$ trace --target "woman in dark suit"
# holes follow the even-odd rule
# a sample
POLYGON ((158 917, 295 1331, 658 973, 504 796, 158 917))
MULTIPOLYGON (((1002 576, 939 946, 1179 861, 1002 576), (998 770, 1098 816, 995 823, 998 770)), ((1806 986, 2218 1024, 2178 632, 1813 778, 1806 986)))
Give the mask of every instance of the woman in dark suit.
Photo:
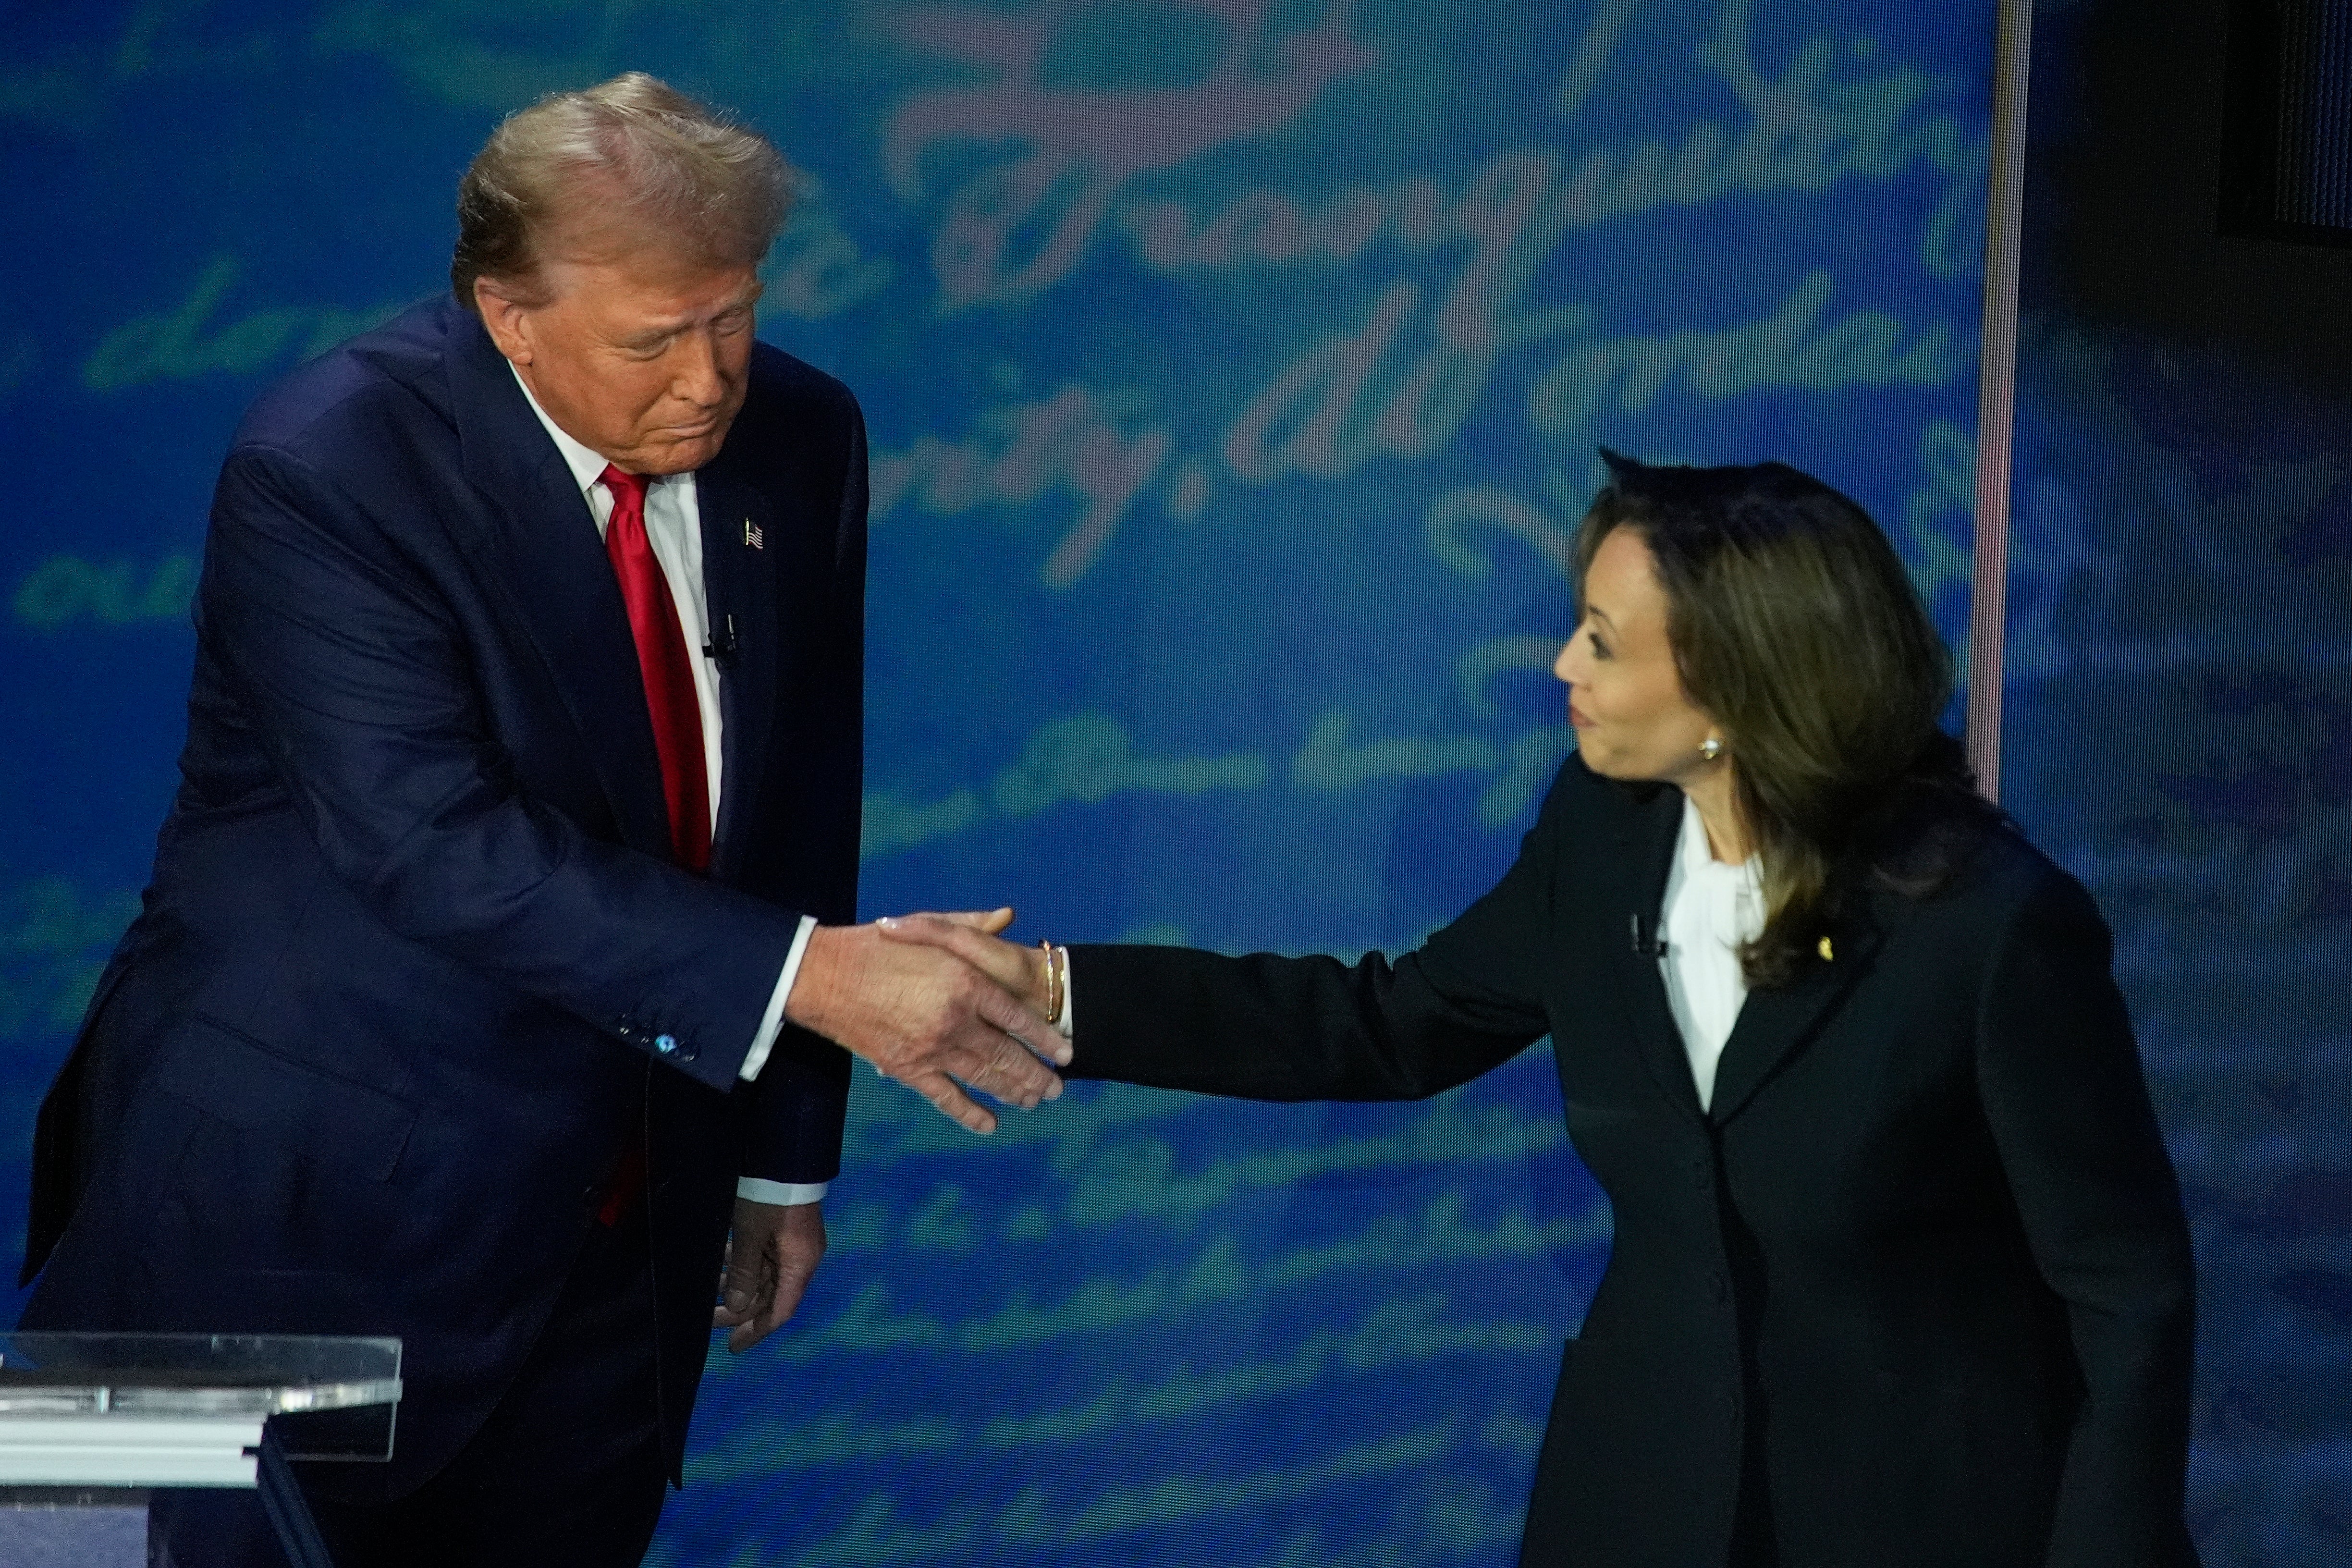
POLYGON ((2190 1371, 2191 1268, 2185 1222, 2110 964, 2110 937, 2088 895, 1971 793, 1956 745, 1935 728, 1950 689, 1949 660, 1885 537, 1851 500, 1787 467, 1655 469, 1617 458, 1578 540, 1580 626, 1557 661, 1579 742, 1500 885, 1395 964, 1116 946, 1018 950, 959 918, 904 921, 898 935, 954 947, 1050 1007, 1064 984, 1079 1009, 1073 1074, 1263 1100, 1418 1100, 1481 1074, 1550 1033, 1573 1142, 1614 1205, 1615 1247, 1580 1334, 1566 1355, 1529 1503, 1522 1563, 1809 1568, 2166 1568, 2195 1561, 2182 1519, 2190 1371))

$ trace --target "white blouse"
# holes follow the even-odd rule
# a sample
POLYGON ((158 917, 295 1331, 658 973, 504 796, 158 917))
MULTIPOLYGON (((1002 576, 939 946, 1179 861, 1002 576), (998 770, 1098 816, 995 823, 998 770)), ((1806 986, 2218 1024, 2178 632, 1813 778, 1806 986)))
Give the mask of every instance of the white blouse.
POLYGON ((1709 1106, 1719 1058, 1746 999, 1748 987, 1738 954, 1738 947, 1760 936, 1765 921, 1759 860, 1753 857, 1738 866, 1715 860, 1698 809, 1686 795, 1683 821, 1662 908, 1658 931, 1666 948, 1660 960, 1670 1005, 1685 1044, 1701 1107, 1709 1106))

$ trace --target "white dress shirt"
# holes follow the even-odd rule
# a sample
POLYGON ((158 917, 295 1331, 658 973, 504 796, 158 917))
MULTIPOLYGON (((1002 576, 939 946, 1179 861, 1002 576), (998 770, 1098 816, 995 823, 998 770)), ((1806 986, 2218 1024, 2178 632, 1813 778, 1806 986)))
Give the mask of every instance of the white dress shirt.
POLYGON ((1671 1008, 1683 1039, 1702 1108, 1709 1107, 1720 1056, 1747 998, 1748 987, 1737 950, 1761 934, 1765 922, 1759 860, 1753 857, 1736 866, 1715 859, 1697 805, 1685 795, 1683 820, 1661 910, 1658 931, 1666 947, 1660 963, 1671 1008))
MULTIPOLYGON (((703 650, 709 640, 699 515, 693 473, 657 478, 649 484, 644 503, 644 520, 650 544, 669 588, 689 650, 703 650)), ((601 477, 609 460, 571 437, 549 417, 519 374, 509 365, 532 411, 556 446, 584 495, 601 539, 608 527, 614 500, 601 477)), ((714 835, 719 816, 723 773, 722 728, 719 679, 714 660, 707 652, 690 660, 701 724, 709 804, 714 835)), ((813 916, 803 916, 739 1076, 747 1081, 755 1078, 766 1060, 782 1024, 785 1005, 816 922, 813 916)), ((821 1200, 828 1184, 784 1184, 747 1177, 740 1180, 737 1195, 772 1204, 802 1204, 821 1200)))

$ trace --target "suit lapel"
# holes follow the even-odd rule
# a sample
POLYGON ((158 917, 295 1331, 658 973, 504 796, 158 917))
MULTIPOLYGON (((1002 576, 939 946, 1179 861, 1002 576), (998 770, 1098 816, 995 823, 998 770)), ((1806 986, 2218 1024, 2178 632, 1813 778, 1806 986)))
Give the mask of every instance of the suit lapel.
POLYGON ((1718 1126, 1734 1117, 1793 1054, 1812 1037, 1822 1021, 1866 972, 1883 937, 1879 926, 1861 909, 1866 902, 1859 893, 1852 895, 1853 911, 1833 924, 1828 935, 1832 956, 1830 960, 1810 959, 1795 979, 1782 986, 1749 992, 1720 1058, 1708 1114, 1718 1126))
POLYGON ((636 651, 616 581, 581 490, 486 332, 470 314, 454 310, 447 369, 466 474, 485 502, 486 526, 466 532, 463 542, 506 595, 543 659, 568 712, 582 733, 625 843, 651 854, 669 854, 667 811, 636 651))
POLYGON ((714 848, 714 874, 724 878, 733 870, 749 836, 741 830, 745 813, 756 810, 768 763, 777 702, 782 631, 778 623, 777 562, 788 547, 762 495, 747 481, 724 447, 716 458, 696 475, 696 493, 700 520, 706 597, 712 637, 719 647, 732 648, 719 665, 724 770, 714 848))
POLYGON ((1673 1016, 1658 959, 1637 944, 1655 941, 1664 890, 1675 852, 1683 814, 1683 795, 1672 787, 1661 787, 1636 809, 1619 836, 1621 864, 1627 875, 1603 905, 1607 925, 1600 942, 1608 958, 1604 970, 1642 1059, 1670 1102, 1695 1122, 1705 1119, 1681 1034, 1673 1016))

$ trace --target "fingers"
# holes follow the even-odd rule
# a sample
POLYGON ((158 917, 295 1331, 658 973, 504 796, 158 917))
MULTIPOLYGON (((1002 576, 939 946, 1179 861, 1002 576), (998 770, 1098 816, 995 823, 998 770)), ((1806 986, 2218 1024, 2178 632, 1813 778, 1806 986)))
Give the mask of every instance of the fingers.
MULTIPOLYGON (((756 1342, 767 1331, 747 1331, 771 1310, 776 1285, 772 1266, 761 1266, 742 1276, 730 1268, 719 1304, 713 1310, 713 1328, 730 1328, 730 1349, 739 1352, 756 1342)), ((763 1253, 765 1249, 748 1246, 738 1249, 738 1253, 763 1253)))
POLYGON ((722 1278, 723 1301, 714 1310, 713 1327, 730 1329, 729 1349, 738 1353, 751 1349, 793 1316, 827 1247, 821 1205, 772 1205, 739 1199, 728 1244, 726 1271, 722 1278))
POLYGON ((734 1349, 737 1337, 743 1339, 741 1349, 748 1349, 776 1331, 793 1315, 807 1281, 805 1275, 788 1286, 781 1280, 767 1310, 729 1337, 730 1349, 734 1349))
POLYGON ((974 1133, 984 1135, 994 1132, 997 1124, 995 1117, 967 1096, 952 1079, 943 1072, 927 1071, 910 1075, 903 1080, 929 1102, 940 1112, 974 1133))
POLYGON ((1043 951, 1021 947, 1000 940, 974 923, 957 916, 915 915, 877 922, 892 940, 920 942, 950 952, 1023 1000, 1041 1007, 1050 989, 1043 951))
POLYGON ((769 1310, 761 1316, 759 1326, 762 1334, 772 1331, 793 1316, 828 1245, 820 1205, 813 1204, 793 1207, 776 1236, 776 1271, 774 1290, 769 1310))
POLYGON ((940 1054, 940 1067, 950 1079, 1025 1110, 1061 1095, 1062 1080, 1034 1055, 1027 1041, 1007 1032, 1007 1026, 1023 1025, 1058 1043, 1060 1037, 1013 1001, 991 990, 997 1002, 982 1000, 977 1016, 940 1054))
POLYGON ((752 1348, 769 1334, 782 1321, 772 1317, 772 1294, 761 1302, 757 1310, 731 1329, 727 1342, 730 1352, 740 1354, 752 1348))
POLYGON ((915 911, 905 915, 880 917, 875 923, 887 930, 908 922, 943 922, 962 928, 976 930, 992 936, 1000 934, 1013 922, 1015 911, 1008 906, 987 911, 915 911))
POLYGON ((740 1354, 751 1349, 779 1329, 794 1315, 814 1273, 814 1262, 798 1267, 790 1255, 776 1260, 771 1271, 769 1291, 755 1312, 732 1328, 728 1342, 730 1352, 740 1354))
POLYGON ((1035 1083, 1043 1098, 1053 1098, 1059 1093, 1060 1079, 1044 1065, 1045 1060, 1064 1067, 1072 1059, 1072 1043, 1034 1010, 1001 991, 984 988, 976 1002, 979 1019, 1026 1047, 1026 1079, 1035 1083), (1044 1093, 1048 1080, 1054 1088, 1054 1094, 1044 1093))
POLYGON ((713 1327, 738 1330, 730 1339, 730 1348, 739 1348, 740 1326, 751 1321, 764 1309, 771 1286, 765 1279, 768 1249, 762 1237, 770 1226, 763 1207, 739 1198, 726 1244, 719 1283, 720 1301, 713 1310, 713 1327))
POLYGON ((753 1322, 764 1308, 764 1300, 755 1300, 740 1311, 722 1304, 714 1308, 712 1321, 713 1329, 730 1329, 729 1348, 739 1352, 757 1342, 758 1334, 746 1336, 744 1327, 753 1322))
POLYGON ((773 1297, 772 1292, 755 1303, 753 1309, 732 1324, 719 1323, 716 1326, 730 1327, 727 1343, 730 1352, 740 1354, 751 1348, 770 1333, 781 1320, 771 1321, 773 1297))
MULTIPOLYGON (((1022 1071, 1016 1059, 1024 1054, 1021 1047, 1009 1037, 1000 1035, 992 1042, 983 1045, 981 1048, 988 1053, 986 1059, 971 1080, 976 1084, 1018 1082, 1022 1071)), ((1053 1092, 1050 1089, 1035 1090, 1035 1099, 1025 1086, 1014 1091, 1014 1101, 1024 1109, 1031 1109, 1053 1092)), ((1006 1097, 998 1093, 1000 1100, 1006 1097)))
POLYGON ((734 1233, 730 1233, 721 1284, 721 1311, 730 1315, 730 1324, 742 1322, 755 1315, 770 1284, 766 1277, 766 1248, 750 1242, 739 1247, 734 1233))

